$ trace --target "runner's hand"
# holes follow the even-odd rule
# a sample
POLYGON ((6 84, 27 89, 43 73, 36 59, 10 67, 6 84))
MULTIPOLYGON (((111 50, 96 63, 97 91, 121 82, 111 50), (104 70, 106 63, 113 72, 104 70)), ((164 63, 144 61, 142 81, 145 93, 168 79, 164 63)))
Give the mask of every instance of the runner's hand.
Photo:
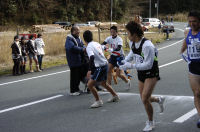
POLYGON ((135 67, 135 65, 129 62, 125 62, 125 64, 120 66, 119 68, 123 70, 132 69, 136 68, 135 67))
POLYGON ((109 47, 108 52, 112 53, 114 51, 112 50, 114 49, 110 48, 109 47))

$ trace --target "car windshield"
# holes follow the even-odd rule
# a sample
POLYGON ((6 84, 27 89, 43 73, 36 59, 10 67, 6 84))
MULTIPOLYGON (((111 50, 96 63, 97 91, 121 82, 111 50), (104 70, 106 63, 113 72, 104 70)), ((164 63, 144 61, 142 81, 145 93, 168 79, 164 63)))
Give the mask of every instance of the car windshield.
POLYGON ((149 19, 143 19, 143 22, 149 22, 149 19))

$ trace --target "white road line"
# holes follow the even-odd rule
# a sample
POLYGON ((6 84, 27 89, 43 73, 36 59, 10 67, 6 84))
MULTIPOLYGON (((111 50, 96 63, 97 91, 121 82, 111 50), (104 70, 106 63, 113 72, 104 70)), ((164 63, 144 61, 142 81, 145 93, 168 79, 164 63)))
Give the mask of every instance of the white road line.
POLYGON ((197 114, 197 111, 195 107, 194 109, 185 114, 172 122, 178 123, 182 123, 190 118, 196 114, 197 114))
POLYGON ((172 64, 182 61, 184 59, 181 59, 174 61, 160 66, 158 67, 160 68, 165 67, 172 64))
POLYGON ((29 106, 43 102, 44 102, 58 98, 63 96, 65 95, 58 95, 54 96, 40 100, 36 101, 21 105, 17 106, 2 110, 0 110, 0 114, 14 110, 29 106))
MULTIPOLYGON (((20 80, 13 81, 0 84, 0 86, 6 85, 19 82, 30 80, 43 77, 50 76, 58 74, 63 73, 70 71, 71 70, 64 70, 66 71, 62 71, 54 73, 44 75, 40 76, 33 77, 20 80)), ((184 59, 180 59, 175 61, 159 66, 159 68, 160 68, 173 64, 183 60, 184 59)))
POLYGON ((47 74, 40 76, 33 77, 20 80, 13 81, 0 84, 0 86, 6 85, 14 83, 19 82, 30 80, 38 78, 47 77, 45 76, 50 76, 62 73, 70 71, 71 70, 64 70, 66 71, 62 71, 54 73, 47 74))
POLYGON ((174 43, 164 47, 158 49, 158 50, 162 50, 166 48, 170 47, 179 43, 183 41, 185 39, 181 39, 183 40, 180 40, 174 43))

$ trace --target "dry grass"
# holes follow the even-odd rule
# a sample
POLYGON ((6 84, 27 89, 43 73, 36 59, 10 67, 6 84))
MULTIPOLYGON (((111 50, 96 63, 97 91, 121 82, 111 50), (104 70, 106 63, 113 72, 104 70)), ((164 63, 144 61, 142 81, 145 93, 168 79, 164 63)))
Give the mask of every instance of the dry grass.
POLYGON ((187 17, 188 13, 178 13, 174 15, 174 21, 185 22, 187 22, 187 17))

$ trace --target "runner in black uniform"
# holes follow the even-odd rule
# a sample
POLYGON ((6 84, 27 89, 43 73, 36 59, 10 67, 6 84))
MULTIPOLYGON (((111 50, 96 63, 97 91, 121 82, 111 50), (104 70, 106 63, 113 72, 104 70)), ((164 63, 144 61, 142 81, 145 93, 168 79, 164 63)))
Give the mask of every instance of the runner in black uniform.
POLYGON ((157 50, 152 43, 152 42, 143 37, 144 33, 141 27, 138 23, 131 21, 126 26, 127 31, 129 40, 133 42, 132 43, 131 49, 129 54, 125 59, 125 64, 120 66, 120 69, 126 70, 127 69, 131 69, 135 68, 137 70, 138 74, 139 85, 140 95, 146 110, 148 116, 148 120, 145 127, 142 131, 151 131, 155 126, 154 127, 153 114, 153 108, 151 104, 151 102, 155 102, 159 103, 161 110, 162 113, 163 111, 163 105, 165 98, 163 97, 152 97, 151 95, 155 86, 157 82, 160 78, 159 76, 159 72, 157 56, 157 50), (130 63, 133 59, 135 62, 135 64, 130 63))

